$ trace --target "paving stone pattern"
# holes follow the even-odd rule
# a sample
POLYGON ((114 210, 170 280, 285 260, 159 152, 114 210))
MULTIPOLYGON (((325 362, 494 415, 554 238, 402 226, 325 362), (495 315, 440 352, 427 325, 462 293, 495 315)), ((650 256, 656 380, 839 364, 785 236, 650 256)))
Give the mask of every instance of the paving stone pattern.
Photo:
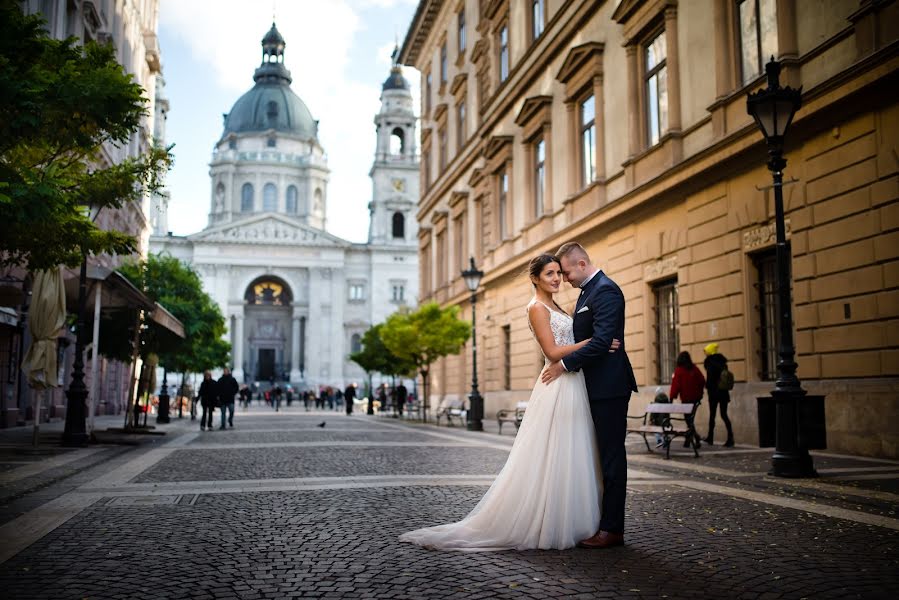
MULTIPOLYGON (((491 448, 467 447, 448 448, 423 446, 415 447, 387 447, 375 446, 339 447, 290 447, 178 450, 133 480, 137 483, 158 482, 197 481, 342 476, 351 477, 360 475, 497 474, 504 463, 508 452, 491 448)), ((398 431, 396 436, 400 441, 405 432, 398 431)))
POLYGON ((352 431, 330 431, 326 429, 299 430, 295 431, 247 432, 231 430, 221 432, 217 431, 198 436, 189 445, 211 444, 287 443, 308 442, 417 442, 424 443, 447 442, 437 437, 423 433, 413 432, 404 432, 399 439, 397 430, 366 430, 352 431))
MULTIPOLYGON (((757 474, 766 469, 769 455, 711 449, 701 457, 633 461, 631 466, 644 472, 630 480, 627 510, 627 546, 603 551, 584 550, 477 553, 437 552, 398 542, 398 536, 408 530, 462 519, 486 491, 486 485, 463 485, 442 475, 495 475, 509 452, 496 446, 498 437, 447 428, 394 427, 376 418, 297 413, 296 407, 276 415, 262 411, 238 414, 235 431, 199 433, 194 422, 172 423, 169 440, 184 443, 150 466, 132 460, 151 448, 110 451, 57 469, 85 469, 66 478, 54 468, 22 482, 23 490, 48 480, 54 483, 2 507, 1 517, 8 521, 10 508, 39 509, 41 502, 68 493, 113 469, 136 465, 130 483, 102 486, 101 497, 0 565, 0 598, 96 600, 345 598, 374 599, 668 598, 711 599, 892 598, 899 587, 899 537, 891 495, 863 497, 777 483, 757 474), (351 478, 364 475, 375 477, 364 485, 323 490, 187 492, 168 483, 323 477, 351 478), (825 516, 829 507, 857 510, 893 519, 892 528, 825 516), (383 485, 377 476, 429 475, 433 479, 422 485, 383 485), (416 446, 341 446, 328 443, 343 442, 416 442, 416 446), (451 442, 445 435, 491 445, 437 446, 427 444, 451 442), (715 486, 721 493, 699 492, 684 486, 692 482, 715 486), (324 446, 252 446, 315 441, 324 446), (239 448, 199 448, 197 444, 245 444, 239 448), (784 507, 784 501, 804 500, 805 511, 784 507), (746 493, 763 494, 766 501, 746 500, 746 493), (325 417, 333 431, 314 428, 325 417)), ((815 465, 821 468, 870 467, 884 464, 823 456, 815 465)), ((860 479, 855 483, 896 482, 897 468, 878 479, 860 479)), ((646 455, 641 440, 628 451, 646 455)))
POLYGON ((584 550, 483 553, 436 552, 397 542, 397 536, 408 529, 462 518, 479 499, 484 487, 409 487, 352 490, 204 495, 194 505, 131 507, 94 505, 1 567, 0 584, 10 598, 253 598, 324 597, 361 598, 547 598, 563 596, 589 598, 855 598, 885 597, 899 585, 899 533, 726 497, 674 492, 631 496, 628 546, 605 552, 584 550), (845 545, 867 548, 864 556, 846 554, 845 545))

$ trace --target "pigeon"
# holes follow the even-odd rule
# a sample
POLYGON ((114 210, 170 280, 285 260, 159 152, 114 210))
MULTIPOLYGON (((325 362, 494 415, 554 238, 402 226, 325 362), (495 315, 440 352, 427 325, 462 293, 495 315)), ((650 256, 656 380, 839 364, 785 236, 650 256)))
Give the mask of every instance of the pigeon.
POLYGON ((326 426, 326 422, 324 421, 316 425, 320 428, 324 428, 326 426))

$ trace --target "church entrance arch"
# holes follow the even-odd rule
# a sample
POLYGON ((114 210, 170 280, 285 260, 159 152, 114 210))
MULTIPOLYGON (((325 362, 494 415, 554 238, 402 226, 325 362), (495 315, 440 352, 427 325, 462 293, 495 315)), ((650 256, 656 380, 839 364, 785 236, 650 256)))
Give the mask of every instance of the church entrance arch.
POLYGON ((245 308, 245 322, 244 331, 247 354, 247 372, 249 380, 261 382, 289 381, 291 354, 291 322, 293 294, 287 283, 281 278, 271 275, 265 275, 253 280, 244 292, 245 308))

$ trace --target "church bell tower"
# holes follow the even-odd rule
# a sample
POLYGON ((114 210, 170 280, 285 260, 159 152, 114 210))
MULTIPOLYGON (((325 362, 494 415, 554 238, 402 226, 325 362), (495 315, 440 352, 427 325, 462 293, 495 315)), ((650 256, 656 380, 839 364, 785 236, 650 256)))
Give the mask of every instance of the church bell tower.
POLYGON ((382 86, 381 108, 374 120, 377 131, 375 159, 370 174, 373 184, 373 196, 369 205, 370 215, 369 243, 374 244, 413 246, 417 244, 417 223, 415 217, 415 210, 419 189, 419 159, 415 142, 415 132, 416 120, 409 83, 404 77, 397 61, 399 49, 395 47, 390 75, 382 86))

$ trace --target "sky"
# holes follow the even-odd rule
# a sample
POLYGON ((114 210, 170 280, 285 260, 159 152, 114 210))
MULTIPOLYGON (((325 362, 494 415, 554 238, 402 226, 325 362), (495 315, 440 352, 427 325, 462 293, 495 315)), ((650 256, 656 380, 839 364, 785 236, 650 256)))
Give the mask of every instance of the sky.
MULTIPOLYGON (((210 203, 209 163, 213 147, 222 135, 223 113, 227 113, 239 97, 253 86, 252 74, 261 61, 261 39, 271 26, 273 14, 285 42, 285 65, 292 73, 292 88, 319 121, 319 139, 327 153, 331 172, 328 193, 327 230, 353 242, 366 242, 368 230, 368 203, 373 192, 368 174, 374 158, 375 140, 374 117, 380 107, 380 86, 390 73, 390 55, 398 38, 401 44, 419 2, 412 0, 160 0, 159 33, 166 96, 171 103, 166 126, 166 144, 174 144, 175 163, 166 180, 171 197, 168 216, 168 228, 176 235, 192 234, 206 227, 210 203)), ((419 81, 416 70, 403 68, 418 107, 419 81)))

